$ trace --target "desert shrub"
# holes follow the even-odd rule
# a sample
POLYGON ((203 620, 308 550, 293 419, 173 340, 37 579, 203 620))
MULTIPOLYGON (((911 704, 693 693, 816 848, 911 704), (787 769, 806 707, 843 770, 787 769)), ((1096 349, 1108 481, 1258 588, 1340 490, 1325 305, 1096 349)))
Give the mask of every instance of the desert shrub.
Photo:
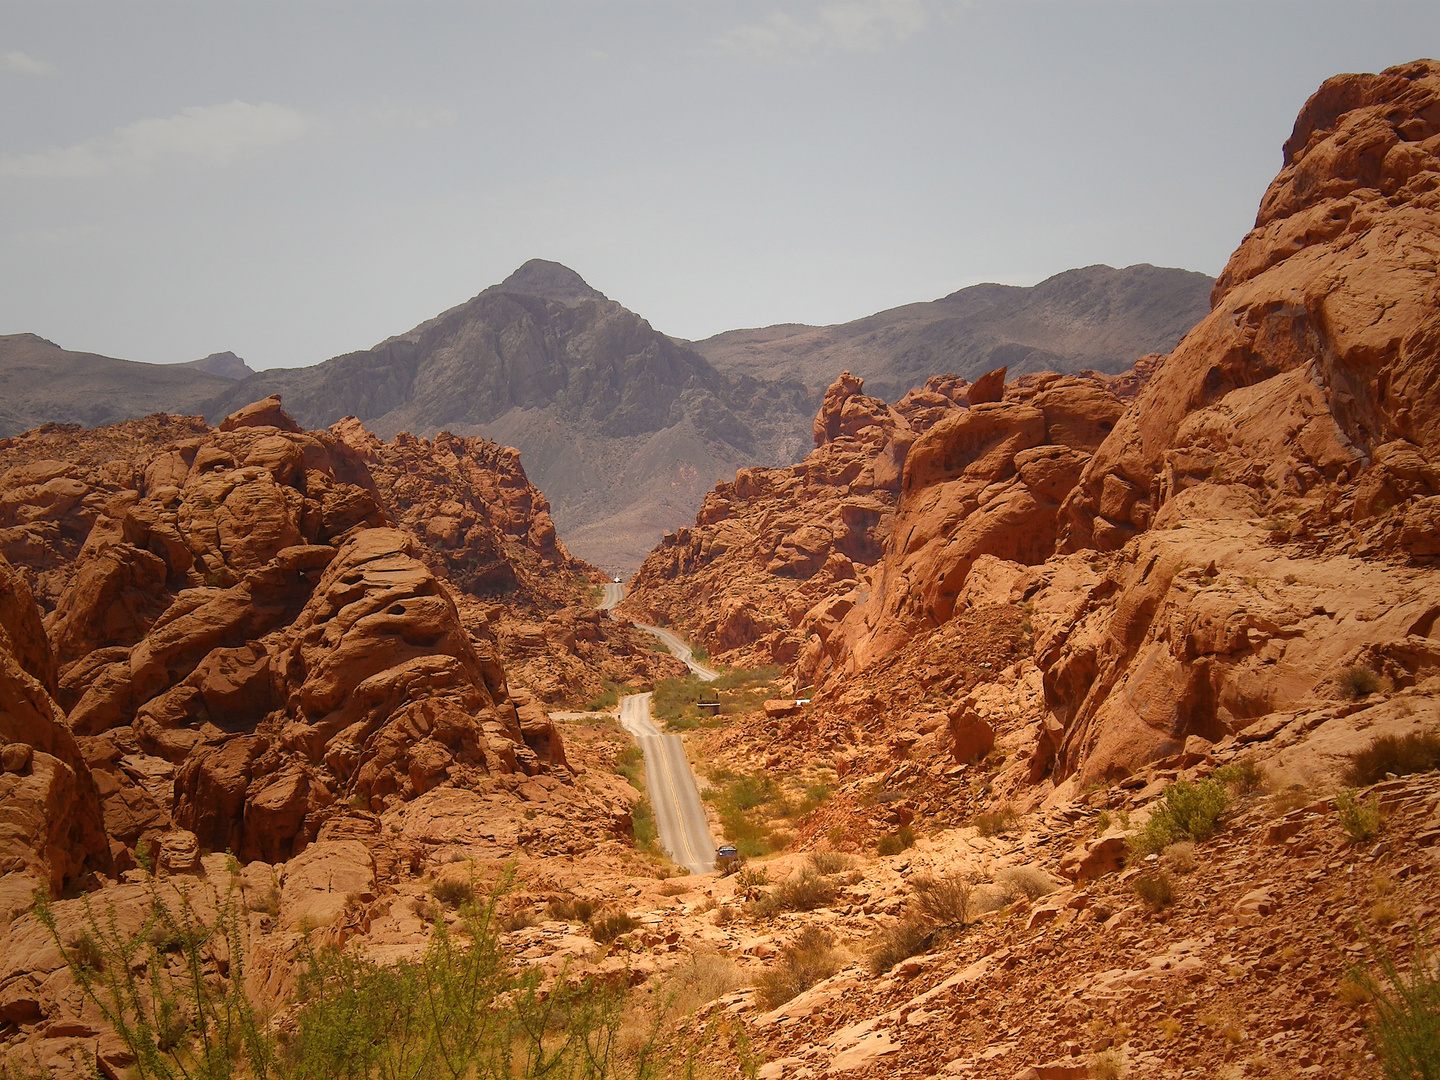
POLYGON ((1169 786, 1141 833, 1132 844, 1133 848, 1143 853, 1158 852, 1173 843, 1183 840, 1206 840, 1216 832, 1231 802, 1230 793, 1224 785, 1211 778, 1199 782, 1179 781, 1169 786))
POLYGON ((694 890, 694 886, 686 883, 680 880, 666 880, 660 887, 659 891, 662 896, 669 897, 673 897, 685 894, 694 890))
POLYGON ((867 966, 873 975, 883 974, 903 960, 921 953, 929 948, 935 937, 935 927, 927 919, 916 917, 906 917, 892 926, 877 930, 869 940, 866 958, 867 966))
POLYGON ((722 904, 716 908, 714 916, 714 923, 718 926, 725 926, 732 922, 738 917, 738 913, 735 907, 729 904, 722 904))
POLYGON ((1367 747, 1353 755, 1344 775, 1345 782, 1355 786, 1366 786, 1381 781, 1390 773, 1399 777, 1440 767, 1440 732, 1413 732, 1403 736, 1379 736, 1367 747))
POLYGON ((1123 1071, 1123 1058, 1119 1051, 1112 1048, 1097 1053, 1094 1058, 1090 1070, 1090 1076, 1095 1080, 1118 1080, 1123 1071))
POLYGON ((1265 778, 1263 768, 1252 758, 1247 758, 1219 768, 1212 773, 1210 778, 1228 787, 1235 796, 1249 795, 1263 788, 1265 778))
POLYGON ((585 711, 607 711, 616 707, 619 697, 619 690, 615 684, 606 682, 601 693, 587 702, 585 706, 585 711))
POLYGON ((920 916, 941 927, 965 926, 970 920, 973 884, 969 879, 955 874, 948 874, 940 877, 918 876, 912 879, 909 884, 914 896, 914 905, 920 916))
POLYGON ((916 839, 915 832, 910 826, 906 825, 880 838, 877 844, 877 853, 882 856, 887 856, 897 854, 913 846, 916 839))
POLYGON ((853 856, 846 853, 830 850, 812 850, 808 856, 809 865, 818 873, 830 875, 843 873, 853 868, 857 863, 857 859, 853 856))
POLYGON ((1055 891, 1058 886, 1049 874, 1037 867, 1028 865, 1002 869, 996 876, 996 881, 1013 896, 1023 896, 1030 901, 1055 891))
POLYGON ((606 911, 595 914, 589 924, 591 936, 594 940, 603 944, 610 944, 623 935, 639 928, 641 923, 624 911, 606 911))
POLYGON ((775 886, 768 898, 775 912, 809 911, 830 905, 838 896, 839 888, 834 880, 806 867, 775 886))
POLYGON ((754 899, 769 883, 768 869, 764 867, 750 867, 746 866, 735 874, 735 895, 750 899, 754 899))
POLYGON ((455 1077, 559 1077, 592 1080, 623 1075, 652 1077, 658 1071, 653 1038, 624 1054, 619 1039, 625 999, 623 990, 596 980, 557 980, 542 993, 538 969, 513 971, 493 929, 494 899, 466 909, 463 939, 439 925, 421 959, 382 968, 349 951, 330 949, 313 956, 300 982, 302 1001, 282 1056, 287 1080, 367 1080, 388 1077, 427 1080, 455 1077))
POLYGON ((725 994, 743 987, 749 982, 748 977, 733 960, 714 952, 700 952, 693 955, 688 962, 672 970, 661 986, 661 996, 673 1013, 683 1016, 689 1015, 701 1006, 725 994))
POLYGON ((637 851, 659 854, 661 850, 659 840, 658 826, 651 801, 647 795, 634 804, 631 811, 632 831, 634 846, 637 851))
POLYGON ((1342 829, 1352 843, 1362 843, 1378 835, 1383 827, 1383 818, 1377 796, 1363 801, 1352 788, 1340 790, 1335 799, 1337 816, 1342 829))
POLYGON ((796 809, 797 814, 804 815, 812 813, 827 801, 833 793, 832 787, 827 784, 817 784, 806 787, 802 801, 796 809))
POLYGON ((1353 699, 1358 700, 1380 691, 1384 685, 1381 676, 1369 668, 1359 665, 1355 665, 1345 669, 1337 679, 1342 692, 1353 699))
POLYGON ((1349 978, 1371 1001, 1375 1019, 1369 1030, 1370 1041, 1385 1077, 1389 1080, 1434 1080, 1440 1076, 1440 976, 1433 951, 1423 939, 1417 938, 1413 943, 1407 971, 1386 949, 1372 943, 1368 967, 1352 969, 1349 978))
POLYGON ((787 800, 783 791, 773 778, 764 774, 740 775, 720 771, 712 774, 712 785, 704 794, 705 798, 715 804, 725 836, 735 845, 742 856, 754 857, 766 854, 783 846, 785 838, 768 824, 772 819, 790 816, 794 809, 787 800))
POLYGON ((446 878, 438 881, 432 886, 431 893, 435 900, 449 907, 459 907, 474 901, 474 886, 470 881, 456 878, 446 878))
POLYGON ((592 901, 572 896, 551 900, 547 905, 547 912, 552 919, 570 922, 588 923, 594 914, 595 907, 592 901))
POLYGON ((1181 841, 1168 845, 1161 854, 1161 860, 1166 869, 1181 874, 1186 874, 1194 870, 1197 864, 1195 856, 1195 844, 1191 841, 1181 841))
POLYGON ((502 931, 513 932, 536 925, 539 921, 537 914, 527 905, 516 904, 497 911, 494 917, 496 926, 502 931))
POLYGON ((977 829, 980 835, 987 837, 1003 834, 1014 828, 1018 822, 1018 815, 1013 806, 1007 803, 993 809, 976 814, 971 822, 977 829))
POLYGON ((1164 870, 1150 870, 1139 875, 1131 882, 1131 888, 1139 899, 1152 911, 1158 911, 1174 903, 1175 896, 1172 879, 1164 870))
POLYGON ((817 927, 809 926, 792 942, 782 949, 777 965, 757 980, 757 1002, 765 1009, 774 1009, 820 981, 836 973, 843 964, 844 957, 831 936, 817 927))
POLYGON ((1293 784, 1283 789, 1276 791, 1269 797, 1267 804, 1267 810, 1272 816, 1280 817, 1309 804, 1312 800, 1312 793, 1302 784, 1293 784))
POLYGON ((165 887, 147 874, 143 921, 135 934, 126 934, 113 905, 102 915, 84 898, 85 924, 66 947, 53 905, 44 890, 36 894, 35 914, 56 944, 83 997, 94 1007, 135 1059, 132 1075, 138 1080, 178 1080, 189 1077, 222 1080, 243 1075, 262 1078, 277 1072, 275 1048, 245 992, 243 962, 248 946, 249 913, 242 890, 234 887, 213 896, 214 907, 196 900, 208 894, 165 887))

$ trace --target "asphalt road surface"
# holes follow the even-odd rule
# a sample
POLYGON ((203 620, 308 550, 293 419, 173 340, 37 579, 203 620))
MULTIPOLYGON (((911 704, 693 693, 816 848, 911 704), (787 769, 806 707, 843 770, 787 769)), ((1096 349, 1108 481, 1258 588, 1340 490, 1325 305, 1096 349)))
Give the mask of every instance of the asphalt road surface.
MULTIPOLYGON (((683 662, 702 681, 714 681, 719 673, 693 659, 693 651, 683 640, 673 633, 665 629, 636 622, 634 625, 656 637, 675 656, 683 662)), ((624 585, 616 582, 607 582, 604 587, 605 591, 604 596, 599 606, 601 610, 612 611, 624 596, 624 585)))
MULTIPOLYGON (((656 818, 661 843, 674 862, 696 874, 713 871, 715 846, 698 793, 698 789, 679 735, 662 734, 651 721, 651 693, 625 696, 620 702, 620 724, 633 735, 645 758, 647 790, 656 818)), ((694 660, 691 648, 676 635, 665 629, 636 623, 638 627, 654 635, 702 681, 713 681, 719 674, 694 660)), ((611 612, 624 596, 624 585, 607 581, 600 609, 611 612)))
POLYGON ((714 869, 715 846, 680 736, 660 733, 651 720, 651 693, 624 696, 620 702, 620 722, 641 748, 645 758, 647 792, 654 810, 661 844, 675 863, 695 874, 707 873, 714 869))

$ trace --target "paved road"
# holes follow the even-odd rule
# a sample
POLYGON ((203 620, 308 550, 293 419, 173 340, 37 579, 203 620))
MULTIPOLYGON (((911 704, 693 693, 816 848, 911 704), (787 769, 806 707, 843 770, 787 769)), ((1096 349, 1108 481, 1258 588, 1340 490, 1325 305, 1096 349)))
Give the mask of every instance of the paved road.
MULTIPOLYGON (((620 702, 621 725, 632 734, 645 756, 647 792, 654 810, 661 843, 674 862, 697 874, 713 871, 715 846, 699 796, 697 786, 680 737, 661 733, 651 721, 652 694, 646 693, 623 697, 620 702)), ((636 623, 640 628, 652 634, 703 681, 713 681, 719 674, 695 661, 691 650, 678 636, 664 629, 636 623)), ((624 585, 607 581, 600 609, 611 612, 624 596, 624 585)))
POLYGON ((676 864, 685 867, 695 874, 713 871, 715 846, 681 739, 678 735, 662 734, 651 721, 651 693, 624 696, 620 702, 620 720, 623 727, 632 734, 645 756, 647 792, 654 810, 661 843, 676 864))
MULTIPOLYGON (((636 622, 634 625, 656 637, 675 656, 683 662, 700 680, 708 682, 717 679, 719 673, 693 659, 693 651, 683 640, 669 630, 636 622)), ((604 585, 605 593, 600 605, 600 610, 611 611, 623 599, 624 587, 622 583, 608 582, 604 585)))

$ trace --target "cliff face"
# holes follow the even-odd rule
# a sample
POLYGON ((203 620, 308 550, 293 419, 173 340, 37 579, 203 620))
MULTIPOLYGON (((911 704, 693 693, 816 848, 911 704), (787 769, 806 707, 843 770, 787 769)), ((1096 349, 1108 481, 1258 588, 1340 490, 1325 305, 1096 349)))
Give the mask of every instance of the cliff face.
MULTIPOLYGON (((914 436, 876 435, 862 462, 895 478, 872 534, 880 550, 845 583, 816 576, 788 607, 766 599, 776 588, 757 572, 780 536, 753 528, 751 569, 709 574, 689 617, 684 596, 660 605, 738 656, 756 639, 770 656, 789 660, 796 685, 816 684, 809 713, 769 734, 786 750, 864 764, 885 741, 947 748, 957 763, 1001 738, 1009 755, 1006 784, 1117 779, 1158 761, 1183 764, 1218 747, 1249 745, 1278 754, 1303 778, 1324 776, 1363 729, 1403 731, 1434 717, 1440 672, 1436 525, 1440 523, 1440 292, 1440 65, 1425 60, 1376 75, 1341 76, 1326 83, 1304 108, 1256 222, 1214 287, 1214 307, 1169 355, 1150 359, 1122 379, 1027 376, 1009 386, 974 387, 914 436), (759 637, 714 634, 715 611, 768 612, 759 637), (1353 700, 1344 674, 1359 668, 1389 689, 1353 700)), ((778 484, 744 489, 740 478, 711 497, 727 519, 783 523, 790 534, 817 523, 833 494, 778 484)), ((705 517, 659 550, 636 583, 634 605, 650 602, 665 565, 705 564, 719 524, 705 517)), ((816 422, 827 432, 838 414, 833 408, 816 422)))
POLYGON ((1215 285, 1212 310, 1171 354, 1146 392, 1098 451, 1066 505, 1065 548, 1115 549, 1144 528, 1188 488, 1228 468, 1252 491, 1275 490, 1303 494, 1325 480, 1347 493, 1360 472, 1393 489, 1388 502, 1430 489, 1414 467, 1384 465, 1385 459, 1432 451, 1440 437, 1440 294, 1437 290, 1435 242, 1440 226, 1440 67, 1422 60, 1375 75, 1343 75, 1327 81, 1302 110, 1285 149, 1284 166, 1262 199, 1255 229, 1244 238, 1215 285), (1258 484, 1241 475, 1245 470, 1268 475, 1258 484))

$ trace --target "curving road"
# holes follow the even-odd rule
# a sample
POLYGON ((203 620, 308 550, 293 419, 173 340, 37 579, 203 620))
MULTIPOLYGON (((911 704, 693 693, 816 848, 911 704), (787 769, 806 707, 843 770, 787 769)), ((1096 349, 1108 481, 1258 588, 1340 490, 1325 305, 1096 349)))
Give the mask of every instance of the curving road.
MULTIPOLYGON (((675 863, 697 874, 713 871, 715 846, 682 741, 679 735, 662 734, 651 720, 652 693, 624 696, 620 701, 620 722, 640 747, 645 758, 647 792, 654 810, 661 844, 675 863)), ((636 626, 652 634, 704 682, 718 678, 718 673, 694 661, 692 651, 675 633, 636 622, 636 626)), ((611 612, 623 597, 625 589, 621 583, 607 582, 600 609, 611 612)))
MULTIPOLYGON (((672 632, 662 628, 636 622, 635 626, 655 636, 670 652, 684 663, 702 681, 709 682, 718 678, 719 673, 693 659, 693 651, 682 639, 672 632)), ((604 587, 605 593, 600 605, 600 610, 611 611, 624 598, 624 585, 616 582, 607 582, 604 587)))
POLYGON ((661 843, 674 862, 696 875, 714 870, 715 846, 680 736, 660 733, 651 720, 651 692, 624 696, 620 702, 620 723, 635 739, 645 756, 647 792, 654 810, 661 843))

